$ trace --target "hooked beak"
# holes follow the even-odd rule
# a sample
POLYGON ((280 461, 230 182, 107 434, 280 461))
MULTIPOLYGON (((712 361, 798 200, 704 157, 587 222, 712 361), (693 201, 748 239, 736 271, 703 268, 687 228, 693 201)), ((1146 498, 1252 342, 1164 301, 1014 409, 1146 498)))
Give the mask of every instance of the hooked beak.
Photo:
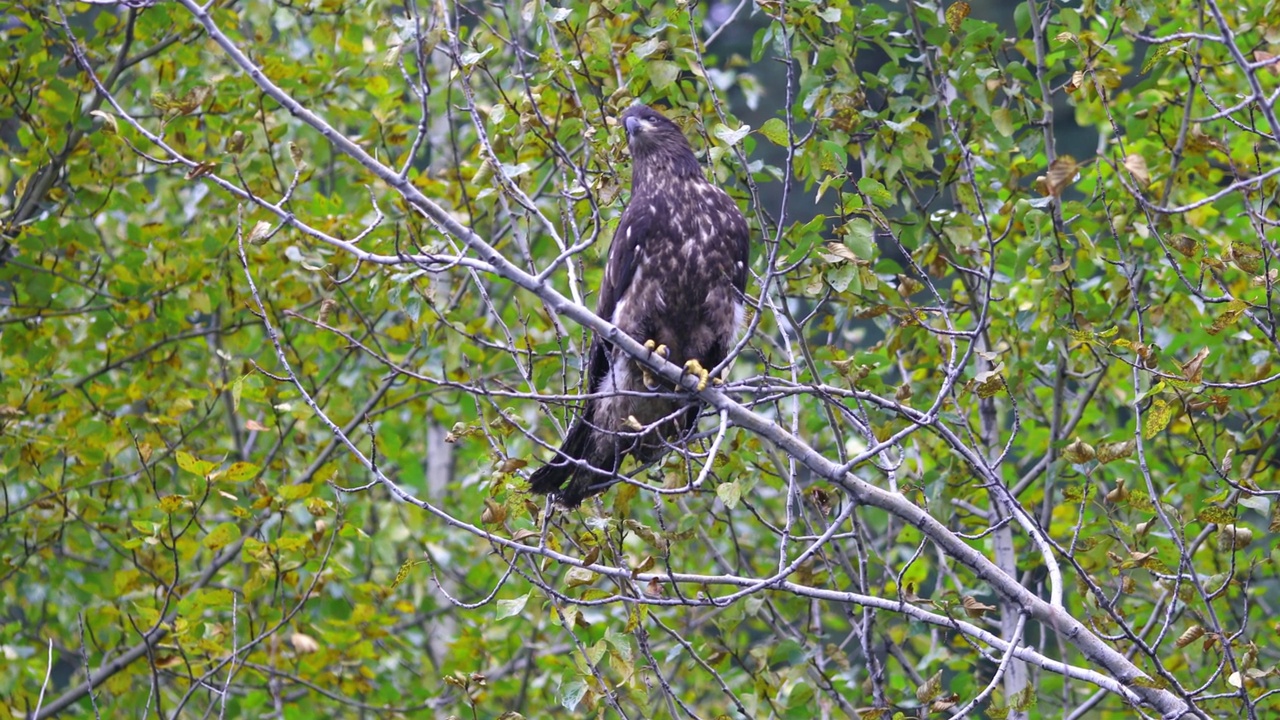
POLYGON ((642 127, 642 122, 637 118, 633 117, 629 117, 624 120, 624 127, 628 137, 634 136, 642 127))

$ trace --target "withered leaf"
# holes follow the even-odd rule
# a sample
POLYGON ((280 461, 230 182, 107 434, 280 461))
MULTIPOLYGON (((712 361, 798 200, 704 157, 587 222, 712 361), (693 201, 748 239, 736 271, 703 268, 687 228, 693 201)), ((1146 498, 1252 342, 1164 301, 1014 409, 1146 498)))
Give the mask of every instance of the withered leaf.
POLYGON ((987 612, 995 611, 999 608, 992 606, 983 604, 971 595, 967 595, 962 598, 962 605, 967 615, 971 618, 975 618, 980 617, 987 612))
POLYGON ((1051 165, 1045 178, 1045 188, 1048 194, 1055 197, 1060 197, 1065 189, 1072 183, 1078 171, 1078 165, 1073 157, 1069 155, 1062 155, 1055 159, 1051 165))
POLYGON ((1063 451, 1063 457, 1073 464, 1084 464, 1094 459, 1097 455, 1094 447, 1077 437, 1074 441, 1065 447, 1063 451))
POLYGON ((1202 373, 1204 361, 1210 355, 1210 348, 1204 347, 1189 361, 1181 365, 1181 369, 1183 378, 1192 383, 1200 383, 1202 379, 1202 373))
POLYGON ((1134 153, 1127 156, 1124 161, 1124 166, 1132 176, 1134 180, 1138 185, 1138 190, 1145 190, 1149 187, 1151 180, 1147 164, 1145 158, 1141 155, 1134 153))
POLYGON ((1175 646, 1181 648, 1188 645, 1204 636, 1205 632, 1204 628, 1199 625, 1193 625, 1182 633, 1175 641, 1175 646))

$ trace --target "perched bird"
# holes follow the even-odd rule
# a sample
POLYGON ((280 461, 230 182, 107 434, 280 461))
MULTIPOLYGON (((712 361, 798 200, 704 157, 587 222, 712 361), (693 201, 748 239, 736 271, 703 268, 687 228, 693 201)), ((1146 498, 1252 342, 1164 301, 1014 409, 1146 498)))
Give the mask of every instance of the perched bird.
MULTIPOLYGON (((678 126, 651 107, 636 104, 623 112, 619 119, 626 133, 633 162, 631 198, 615 230, 595 312, 653 351, 700 377, 699 389, 705 387, 710 370, 726 358, 741 324, 749 254, 749 235, 746 220, 735 202, 722 190, 706 180, 692 148, 678 126)), ((612 484, 624 457, 631 454, 641 462, 653 462, 694 425, 701 407, 694 400, 671 398, 672 386, 657 380, 625 353, 597 336, 591 347, 588 375, 590 398, 552 461, 531 474, 531 491, 554 496, 559 505, 573 507, 612 484)))

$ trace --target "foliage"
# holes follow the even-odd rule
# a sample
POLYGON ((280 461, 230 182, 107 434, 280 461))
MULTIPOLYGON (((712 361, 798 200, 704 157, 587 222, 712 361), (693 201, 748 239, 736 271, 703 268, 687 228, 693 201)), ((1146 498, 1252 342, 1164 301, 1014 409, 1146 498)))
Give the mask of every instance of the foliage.
POLYGON ((75 715, 363 716, 884 717, 957 712, 1108 717, 1267 714, 1276 704, 1276 455, 1280 345, 1277 335, 1280 20, 1274 2, 1017 4, 1009 28, 972 17, 969 4, 766 1, 729 7, 609 0, 559 7, 549 3, 220 2, 18 3, 1 14, 0 117, 0 304, 0 717, 75 715), (629 185, 625 140, 613 117, 635 100, 663 106, 688 131, 711 176, 747 209, 756 239, 745 339, 727 384, 702 393, 709 406, 698 439, 573 513, 554 513, 523 489, 529 465, 546 461, 574 410, 589 333, 609 328, 587 310, 629 185))

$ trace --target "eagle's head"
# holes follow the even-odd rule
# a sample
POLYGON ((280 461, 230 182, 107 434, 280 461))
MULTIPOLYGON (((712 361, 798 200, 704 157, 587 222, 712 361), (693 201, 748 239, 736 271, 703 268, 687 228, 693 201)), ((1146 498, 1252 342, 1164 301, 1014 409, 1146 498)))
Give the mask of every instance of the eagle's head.
POLYGON ((699 167, 692 149, 679 126, 656 110, 644 105, 635 105, 626 109, 619 117, 619 121, 626 132, 632 156, 637 166, 649 166, 656 170, 660 168, 678 175, 698 173, 699 167))

